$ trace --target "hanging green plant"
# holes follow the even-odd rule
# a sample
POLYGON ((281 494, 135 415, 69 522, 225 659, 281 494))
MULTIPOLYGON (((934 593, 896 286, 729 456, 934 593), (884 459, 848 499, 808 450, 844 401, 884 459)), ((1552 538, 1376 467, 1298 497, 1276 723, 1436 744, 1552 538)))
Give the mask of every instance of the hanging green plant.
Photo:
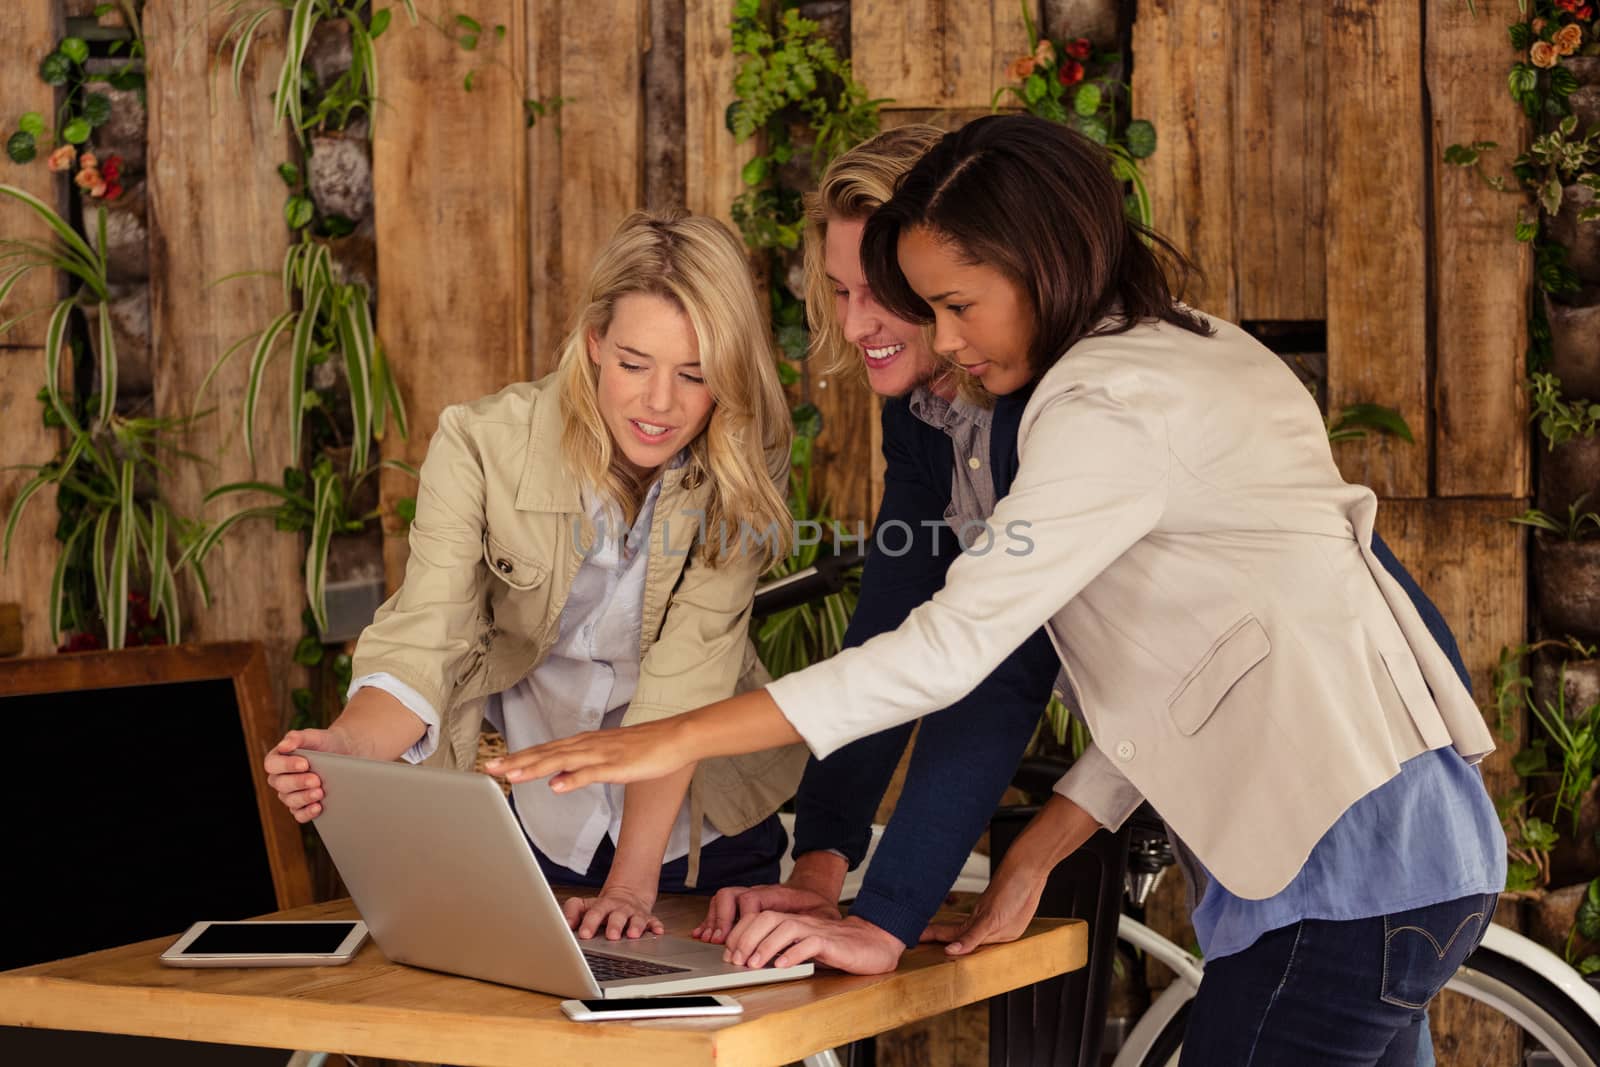
POLYGON ((1027 0, 1021 5, 1029 41, 1029 52, 1013 60, 1006 70, 1013 83, 997 88, 990 105, 996 111, 1007 101, 1038 117, 1067 125, 1107 148, 1114 177, 1128 188, 1125 212, 1146 227, 1153 223, 1148 188, 1138 161, 1154 154, 1157 143, 1155 126, 1146 120, 1129 118, 1127 103, 1131 87, 1121 79, 1122 61, 1121 53, 1105 50, 1084 37, 1049 38, 1040 36, 1027 0))
POLYGON ((178 583, 186 573, 197 583, 203 599, 210 600, 202 561, 193 553, 195 524, 172 512, 156 487, 172 459, 199 460, 173 442, 201 413, 183 419, 125 415, 116 410, 117 354, 108 306, 105 208, 97 207, 95 244, 91 246, 70 224, 34 195, 8 185, 0 185, 0 196, 21 204, 54 232, 50 243, 20 238, 0 238, 0 308, 24 278, 35 270, 58 271, 79 281, 78 291, 52 304, 25 310, 0 325, 0 335, 32 315, 48 312, 44 349, 44 384, 40 391, 46 425, 63 431, 69 440, 57 458, 46 464, 11 467, 35 472, 17 494, 6 520, 0 563, 8 563, 13 537, 31 499, 47 486, 57 487, 62 519, 56 536, 64 543, 51 578, 49 597, 51 636, 59 644, 63 631, 100 632, 107 647, 119 649, 128 641, 131 604, 161 618, 168 643, 180 638, 182 623, 178 583), (70 355, 70 329, 75 318, 92 319, 98 332, 100 393, 82 399, 61 388, 63 357, 70 355), (73 573, 93 575, 91 597, 78 596, 71 578, 73 573))
POLYGON ((70 35, 61 38, 39 62, 38 74, 42 82, 61 91, 61 101, 52 119, 34 110, 23 114, 6 141, 6 153, 13 163, 23 164, 35 160, 40 150, 49 150, 49 168, 54 171, 69 170, 77 149, 88 141, 95 129, 104 125, 113 116, 111 98, 93 87, 99 83, 120 90, 143 91, 142 59, 145 51, 138 6, 130 0, 120 0, 117 4, 102 3, 93 10, 96 17, 120 10, 131 34, 127 41, 112 41, 108 48, 112 55, 125 53, 125 60, 115 69, 105 73, 92 73, 86 68, 90 57, 90 45, 82 38, 70 35))

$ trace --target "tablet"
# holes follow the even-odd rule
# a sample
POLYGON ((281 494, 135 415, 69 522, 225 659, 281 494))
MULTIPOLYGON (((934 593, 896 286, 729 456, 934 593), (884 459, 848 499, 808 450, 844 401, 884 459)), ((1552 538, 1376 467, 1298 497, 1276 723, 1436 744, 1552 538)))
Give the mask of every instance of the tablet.
POLYGON ((221 922, 211 921, 194 923, 160 958, 162 963, 172 966, 197 967, 241 967, 335 965, 349 962, 369 934, 363 921, 262 921, 221 922))

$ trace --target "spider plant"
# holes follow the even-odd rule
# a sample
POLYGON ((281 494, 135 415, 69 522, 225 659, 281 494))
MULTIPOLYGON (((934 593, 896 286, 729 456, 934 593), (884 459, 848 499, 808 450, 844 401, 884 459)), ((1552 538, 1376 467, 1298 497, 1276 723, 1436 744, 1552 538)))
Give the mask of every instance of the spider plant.
POLYGON ((314 464, 309 476, 297 467, 285 468, 282 486, 256 481, 243 481, 220 486, 208 493, 205 502, 241 493, 264 493, 277 498, 278 504, 247 507, 205 527, 197 538, 196 557, 202 560, 232 526, 247 519, 271 519, 278 530, 310 534, 304 567, 307 600, 318 632, 326 630, 326 571, 333 535, 340 533, 360 533, 382 513, 377 509, 359 513, 351 507, 357 491, 365 481, 384 466, 418 477, 417 469, 400 460, 385 460, 367 467, 348 482, 325 454, 314 464))
MULTIPOLYGON (((385 31, 392 17, 388 9, 373 10, 369 20, 362 17, 365 0, 224 0, 216 6, 233 19, 219 42, 219 52, 231 48, 231 70, 235 95, 242 95, 242 75, 253 44, 263 23, 273 14, 289 13, 289 34, 274 93, 274 118, 280 125, 287 121, 301 139, 307 126, 302 113, 303 64, 314 30, 319 22, 343 20, 350 26, 352 58, 352 79, 361 83, 351 91, 369 103, 366 109, 371 116, 370 103, 378 99, 379 79, 374 40, 385 31)), ((414 0, 399 0, 412 26, 419 24, 414 0)))
POLYGON ((50 625, 53 639, 59 643, 66 622, 84 630, 88 606, 75 604, 67 588, 67 574, 76 564, 92 571, 95 603, 109 648, 123 648, 127 634, 129 595, 136 579, 146 580, 152 613, 163 617, 168 642, 177 642, 182 628, 177 578, 187 570, 210 600, 202 564, 187 551, 189 524, 172 512, 152 486, 158 474, 169 474, 163 455, 196 459, 167 440, 200 415, 183 418, 129 417, 116 412, 117 355, 107 306, 106 215, 103 207, 97 211, 95 244, 91 247, 74 228, 44 202, 22 190, 0 184, 0 195, 23 204, 55 233, 52 243, 12 237, 0 239, 0 308, 23 278, 35 270, 60 271, 81 282, 76 292, 52 304, 29 309, 0 324, 0 334, 35 314, 50 312, 45 334, 43 400, 46 424, 62 429, 68 440, 61 454, 49 463, 11 467, 35 472, 20 490, 8 514, 0 551, 0 565, 7 565, 17 527, 31 498, 50 485, 57 486, 63 518, 56 535, 63 543, 50 584, 50 625), (100 393, 84 401, 61 390, 63 354, 72 353, 69 331, 75 312, 93 318, 100 334, 100 393))
POLYGON ((254 342, 242 411, 243 434, 250 459, 255 460, 256 414, 266 370, 286 339, 290 355, 288 422, 289 455, 301 455, 304 422, 308 411, 325 403, 307 381, 312 366, 335 357, 343 364, 348 384, 352 430, 349 473, 353 477, 368 467, 371 441, 382 438, 390 415, 402 439, 409 435, 403 403, 374 330, 366 286, 336 280, 328 246, 305 237, 288 248, 280 273, 287 310, 272 320, 264 329, 240 339, 223 352, 202 382, 195 401, 198 405, 215 376, 237 351, 254 342))

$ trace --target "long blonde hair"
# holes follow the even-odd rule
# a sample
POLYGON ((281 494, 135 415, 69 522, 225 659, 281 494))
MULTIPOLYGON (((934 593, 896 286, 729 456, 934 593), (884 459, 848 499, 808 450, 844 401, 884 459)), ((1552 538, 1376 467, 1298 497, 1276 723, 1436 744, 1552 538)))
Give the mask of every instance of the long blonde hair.
POLYGON ((789 554, 792 519, 779 485, 786 484, 792 432, 772 346, 743 249, 731 232, 715 219, 676 211, 656 214, 637 212, 627 217, 601 251, 584 290, 584 307, 560 351, 558 371, 563 417, 562 447, 568 466, 633 522, 649 483, 629 471, 602 418, 598 401, 598 369, 588 356, 588 337, 607 334, 619 299, 630 294, 652 295, 669 301, 686 315, 697 340, 701 370, 714 404, 708 427, 689 444, 687 484, 711 481, 700 553, 713 566, 754 543, 743 531, 763 533, 764 567, 789 554))
POLYGON ((810 356, 825 375, 864 375, 864 368, 856 346, 846 340, 835 310, 833 284, 828 278, 825 257, 826 235, 829 219, 852 220, 865 219, 893 196, 897 181, 947 133, 929 124, 910 124, 882 132, 836 158, 826 169, 816 191, 805 196, 804 263, 806 313, 812 336, 810 356))

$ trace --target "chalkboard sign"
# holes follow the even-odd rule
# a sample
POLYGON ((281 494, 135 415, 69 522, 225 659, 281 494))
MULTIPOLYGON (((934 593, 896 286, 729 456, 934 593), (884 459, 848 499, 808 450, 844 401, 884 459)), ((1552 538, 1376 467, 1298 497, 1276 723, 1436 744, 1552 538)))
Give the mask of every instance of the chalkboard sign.
POLYGON ((0 778, 0 810, 7 812, 0 946, 0 971, 181 932, 198 919, 243 919, 310 902, 310 885, 298 828, 284 808, 269 797, 260 763, 278 734, 266 664, 259 646, 242 643, 117 651, 0 662, 0 724, 10 757, 0 778))

